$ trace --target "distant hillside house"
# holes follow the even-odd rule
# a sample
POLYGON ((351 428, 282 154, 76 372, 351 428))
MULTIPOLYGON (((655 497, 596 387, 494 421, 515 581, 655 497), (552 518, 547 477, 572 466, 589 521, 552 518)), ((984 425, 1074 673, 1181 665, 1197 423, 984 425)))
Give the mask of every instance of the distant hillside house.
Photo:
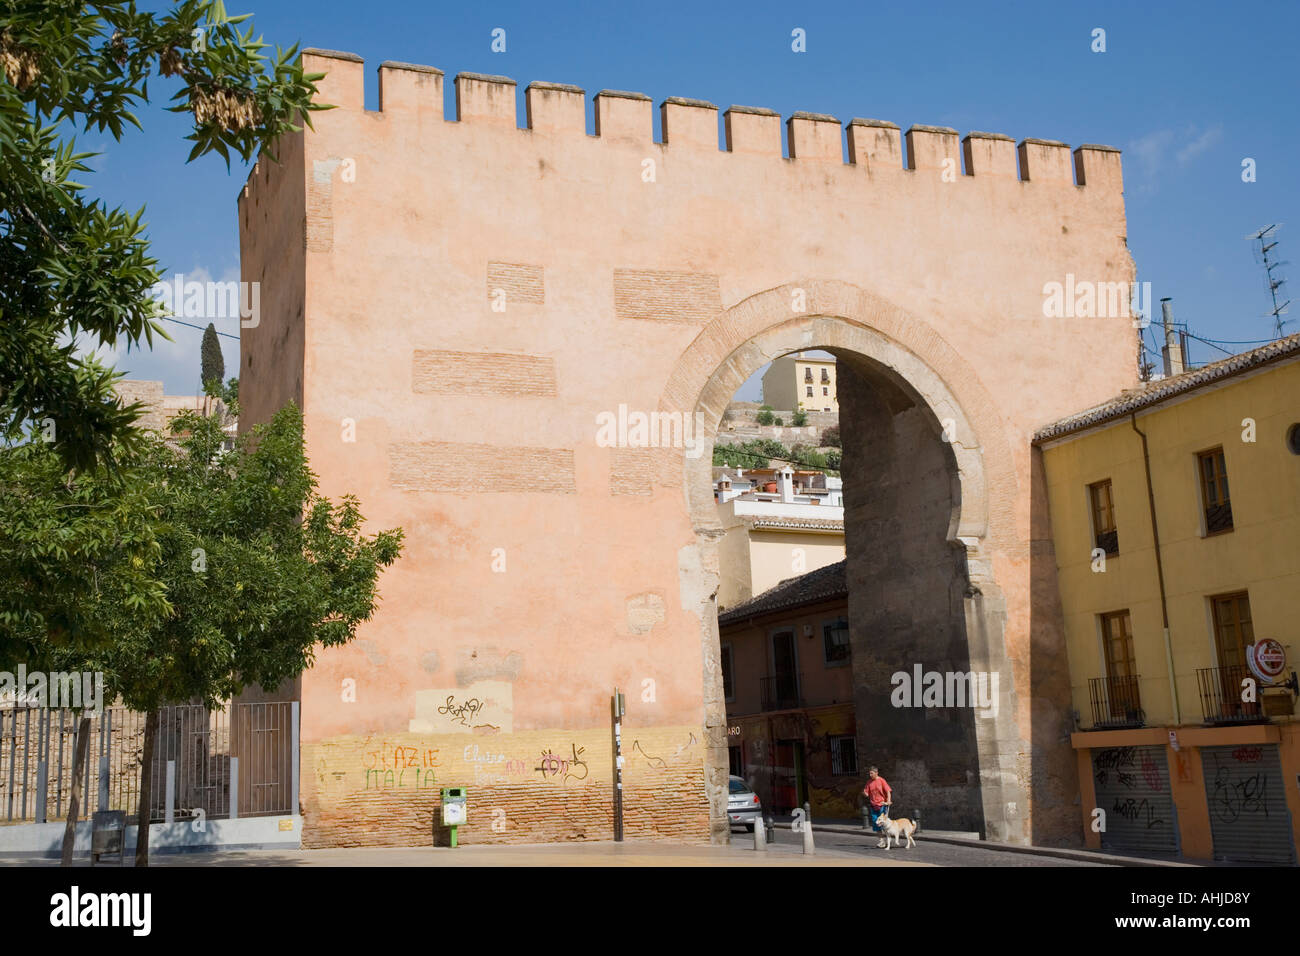
POLYGON ((788 466, 781 469, 715 469, 715 497, 724 534, 720 549, 720 583, 717 600, 720 612, 761 593, 785 580, 845 559, 844 529, 841 481, 818 472, 796 472, 788 466))
POLYGON ((763 401, 776 410, 838 412, 836 366, 835 358, 805 358, 802 353, 782 356, 773 361, 762 379, 763 401))
POLYGON ((238 421, 220 400, 201 395, 180 396, 164 394, 162 381, 124 380, 115 384, 115 390, 123 404, 142 403, 147 406, 138 423, 140 427, 160 433, 169 441, 174 442, 185 435, 172 435, 171 422, 184 411, 193 411, 199 414, 221 414, 225 423, 222 429, 228 436, 224 446, 228 449, 232 448, 238 432, 238 421))

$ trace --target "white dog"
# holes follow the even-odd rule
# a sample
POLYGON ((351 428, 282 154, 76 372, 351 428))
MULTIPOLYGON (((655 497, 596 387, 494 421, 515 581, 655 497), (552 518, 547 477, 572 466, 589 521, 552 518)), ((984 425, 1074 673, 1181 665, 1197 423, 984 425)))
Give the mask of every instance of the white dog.
POLYGON ((891 819, 886 812, 879 817, 877 822, 885 838, 885 849, 889 850, 891 837, 895 845, 901 845, 901 839, 905 837, 907 849, 914 846, 913 834, 919 829, 919 814, 916 822, 905 818, 891 819))

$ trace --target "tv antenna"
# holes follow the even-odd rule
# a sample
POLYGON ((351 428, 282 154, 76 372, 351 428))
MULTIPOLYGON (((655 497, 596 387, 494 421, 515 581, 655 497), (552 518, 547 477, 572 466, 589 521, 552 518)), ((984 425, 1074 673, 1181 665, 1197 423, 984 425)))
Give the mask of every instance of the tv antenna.
POLYGON ((1280 318, 1287 310, 1291 300, 1285 300, 1279 306, 1278 297, 1278 290, 1286 283, 1286 279, 1275 276, 1275 270, 1289 263, 1276 261, 1275 249, 1279 241, 1275 236, 1282 223, 1269 225, 1246 237, 1256 243, 1266 272, 1266 280, 1272 301, 1273 307, 1269 314, 1273 319, 1275 340, 1284 337, 1283 327, 1286 323, 1280 318))

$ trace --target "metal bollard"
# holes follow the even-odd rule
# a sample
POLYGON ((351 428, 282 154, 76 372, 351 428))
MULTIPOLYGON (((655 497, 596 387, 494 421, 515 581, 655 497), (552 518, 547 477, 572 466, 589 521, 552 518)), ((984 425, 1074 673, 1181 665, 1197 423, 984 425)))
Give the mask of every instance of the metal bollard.
POLYGON ((803 823, 802 835, 803 841, 803 853, 810 855, 815 854, 815 849, 811 822, 805 819, 803 823))
POLYGON ((766 830, 762 816, 755 818, 753 834, 754 844, 755 851, 766 851, 767 837, 766 830))

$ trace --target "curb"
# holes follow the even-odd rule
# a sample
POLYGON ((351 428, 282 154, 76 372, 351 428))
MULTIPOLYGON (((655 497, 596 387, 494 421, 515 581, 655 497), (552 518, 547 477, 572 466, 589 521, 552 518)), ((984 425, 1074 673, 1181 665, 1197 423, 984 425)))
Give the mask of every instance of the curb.
MULTIPOLYGON (((918 840, 1006 852, 1053 857, 1082 862, 1098 863, 1115 866, 1166 868, 1199 868, 1197 863, 1115 855, 1103 852, 1007 844, 956 836, 942 836, 918 832, 914 838, 918 840)), ((832 825, 819 826, 813 821, 814 832, 835 833, 849 835, 862 835, 869 832, 859 827, 832 825)), ((791 830, 791 823, 776 822, 775 827, 791 830)))

